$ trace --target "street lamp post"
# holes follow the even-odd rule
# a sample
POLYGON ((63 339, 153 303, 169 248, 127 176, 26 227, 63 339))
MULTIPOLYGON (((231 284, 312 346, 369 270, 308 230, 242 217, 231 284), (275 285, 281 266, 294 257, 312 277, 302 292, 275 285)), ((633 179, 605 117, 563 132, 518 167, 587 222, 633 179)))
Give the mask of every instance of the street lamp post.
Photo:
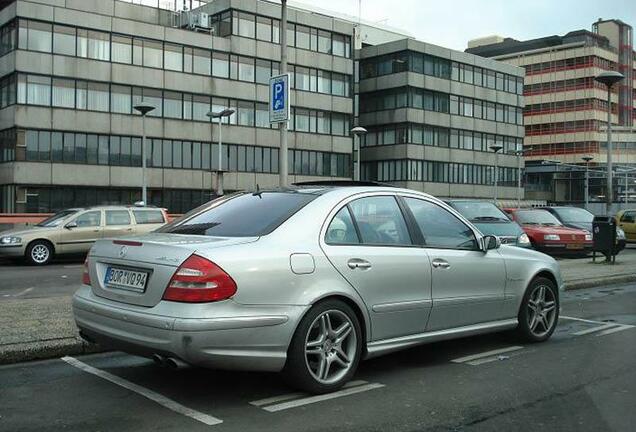
POLYGON ((625 77, 620 73, 616 71, 607 71, 601 73, 594 78, 598 82, 603 84, 607 87, 608 99, 607 126, 607 175, 606 198, 606 215, 609 216, 611 212, 611 208, 613 199, 612 168, 612 147, 611 124, 611 89, 614 84, 622 80, 625 77))
POLYGON ((589 204, 589 162, 594 158, 590 156, 585 156, 581 159, 586 162, 585 181, 585 186, 584 190, 585 200, 585 208, 587 211, 589 204))
MULTIPOLYGON (((288 143, 287 139, 288 121, 279 122, 280 145, 279 158, 279 186, 285 189, 288 185, 288 143)), ((287 0, 281 0, 281 20, 280 43, 281 49, 280 74, 283 75, 288 73, 287 53, 287 0)), ((288 105, 291 102, 287 101, 288 105)))
POLYGON ((155 106, 149 103, 143 101, 133 108, 140 113, 142 117, 142 183, 142 199, 143 205, 147 205, 147 187, 146 168, 147 164, 146 157, 146 140, 145 119, 147 114, 155 109, 155 106))
POLYGON ((517 208, 520 208, 521 196, 522 184, 521 180, 522 174, 521 162, 521 158, 524 153, 524 149, 518 149, 513 152, 517 157, 518 171, 517 176, 518 174, 517 183, 517 208))
POLYGON ((494 151, 495 155, 494 181, 494 201, 495 205, 497 204, 498 196, 498 152, 504 148, 500 145, 493 145, 489 148, 494 151))
POLYGON ((352 128, 350 132, 354 134, 354 140, 357 141, 356 154, 356 167, 354 175, 354 181, 360 181, 361 175, 360 155, 361 151, 361 142, 362 136, 366 134, 367 130, 363 127, 357 126, 352 128))
MULTIPOLYGON (((225 109, 216 112, 214 111, 210 111, 205 115, 212 119, 217 117, 219 121, 219 129, 218 152, 218 159, 219 165, 217 171, 217 195, 221 197, 224 193, 223 188, 223 173, 224 173, 222 165, 222 128, 223 118, 231 116, 235 111, 232 109, 225 109)), ((212 122, 210 123, 211 141, 213 141, 212 126, 212 122)))

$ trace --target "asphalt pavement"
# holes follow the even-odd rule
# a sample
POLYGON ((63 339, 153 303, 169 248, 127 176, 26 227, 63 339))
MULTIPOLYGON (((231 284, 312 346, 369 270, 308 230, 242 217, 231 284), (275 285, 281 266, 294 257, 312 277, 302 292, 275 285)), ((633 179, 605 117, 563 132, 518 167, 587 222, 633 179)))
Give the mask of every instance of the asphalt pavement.
POLYGON ((173 370, 157 367, 149 360, 120 353, 89 355, 0 367, 0 430, 15 431, 63 430, 68 431, 269 431, 503 431, 633 431, 636 413, 636 284, 577 290, 563 294, 561 319, 552 340, 541 344, 526 344, 505 333, 431 344, 364 362, 351 385, 336 393, 316 397, 300 394, 284 385, 278 374, 230 372, 188 368, 173 370))

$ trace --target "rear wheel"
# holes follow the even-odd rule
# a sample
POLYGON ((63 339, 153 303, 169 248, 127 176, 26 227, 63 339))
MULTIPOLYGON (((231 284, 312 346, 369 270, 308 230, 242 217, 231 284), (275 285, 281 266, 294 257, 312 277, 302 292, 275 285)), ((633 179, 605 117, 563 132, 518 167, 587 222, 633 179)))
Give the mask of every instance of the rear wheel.
POLYGON ((546 278, 538 277, 531 282, 523 298, 518 317, 519 322, 517 330, 521 337, 531 342, 541 342, 546 340, 551 336, 555 329, 558 321, 559 309, 559 301, 558 292, 554 282, 546 278))
POLYGON ((51 260, 53 256, 53 248, 50 242, 41 240, 37 240, 29 244, 26 251, 25 257, 28 263, 32 265, 44 265, 48 264, 51 260))
POLYGON ((292 339, 288 352, 288 357, 284 372, 285 377, 289 384, 302 390, 312 393, 325 393, 337 390, 350 380, 357 368, 360 358, 362 343, 362 337, 359 322, 353 310, 346 304, 338 300, 328 300, 313 306, 301 321, 292 339))

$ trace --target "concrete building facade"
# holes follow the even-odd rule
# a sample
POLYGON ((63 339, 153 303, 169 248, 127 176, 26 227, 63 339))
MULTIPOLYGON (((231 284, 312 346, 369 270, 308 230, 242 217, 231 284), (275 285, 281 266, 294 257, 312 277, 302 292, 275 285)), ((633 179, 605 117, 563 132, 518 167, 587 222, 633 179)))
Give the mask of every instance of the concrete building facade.
MULTIPOLYGON (((146 118, 149 202, 181 213, 215 196, 219 129, 205 114, 231 108, 235 113, 224 120, 222 163, 225 191, 278 186, 279 132, 268 123, 268 80, 280 70, 280 4, 261 0, 0 0, 0 212, 47 212, 70 206, 134 202, 141 198, 142 119, 133 107, 143 101, 156 107, 146 118)), ((362 177, 434 193, 439 196, 493 198, 496 178, 499 199, 514 199, 521 194, 516 182, 523 162, 514 154, 523 140, 522 95, 523 69, 418 41, 399 31, 372 23, 359 24, 354 18, 291 3, 288 12, 287 38, 292 110, 288 137, 290 182, 327 179, 349 179, 353 177, 355 153, 350 128, 359 124, 369 131, 362 141, 362 177)))
MULTIPOLYGON (((146 117, 149 202, 176 212, 185 211, 213 196, 213 169, 218 167, 217 145, 218 127, 205 113, 231 107, 235 111, 223 129, 223 151, 226 191, 278 185, 279 130, 270 128, 267 109, 269 76, 278 73, 280 54, 279 29, 280 5, 263 1, 217 0, 198 9, 209 14, 205 24, 188 29, 180 28, 178 12, 115 0, 19 0, 0 2, 0 139, 0 212, 44 212, 70 206, 140 200, 142 120, 133 107, 143 100, 157 107, 146 117)), ((290 9, 288 30, 292 115, 288 137, 290 182, 310 179, 351 178, 353 79, 352 24, 336 18, 290 9)))
MULTIPOLYGON (((524 146, 527 171, 526 190, 527 197, 561 203, 583 203, 585 199, 585 158, 592 158, 589 163, 590 175, 589 201, 605 201, 606 176, 604 172, 607 157, 606 126, 608 105, 607 88, 593 79, 602 71, 617 70, 626 78, 611 89, 611 121, 615 126, 613 160, 618 170, 636 168, 636 131, 633 126, 636 116, 636 64, 634 57, 632 27, 619 20, 599 20, 593 24, 592 31, 580 30, 570 32, 563 36, 551 36, 524 41, 498 37, 485 38, 469 42, 467 52, 525 68, 524 94, 525 98, 524 121, 526 127, 524 146)), ((624 201, 625 197, 636 200, 636 184, 632 181, 625 184, 624 176, 617 173, 614 178, 614 201, 624 201)))
POLYGON ((373 46, 365 46, 359 51, 360 65, 359 97, 360 101, 359 124, 369 130, 362 142, 363 178, 379 180, 445 197, 469 197, 492 198, 494 194, 494 183, 497 178, 499 199, 523 198, 523 191, 517 187, 518 176, 523 167, 521 159, 515 153, 522 145, 524 134, 522 110, 524 102, 522 94, 523 70, 517 67, 411 39, 400 39, 373 46))

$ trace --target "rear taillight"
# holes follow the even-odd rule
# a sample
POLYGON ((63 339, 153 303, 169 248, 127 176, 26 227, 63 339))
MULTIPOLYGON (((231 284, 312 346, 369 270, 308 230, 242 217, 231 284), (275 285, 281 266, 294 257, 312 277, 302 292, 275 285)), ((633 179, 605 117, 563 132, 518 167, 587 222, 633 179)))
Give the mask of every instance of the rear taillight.
POLYGON ((214 263, 204 258, 197 255, 191 255, 177 270, 171 279, 163 296, 163 300, 192 303, 213 302, 228 299, 236 293, 237 287, 233 279, 222 269, 214 263))
POLYGON ((82 283, 85 285, 91 285, 91 283, 88 266, 89 260, 88 262, 88 257, 87 257, 84 262, 82 278, 82 283))

